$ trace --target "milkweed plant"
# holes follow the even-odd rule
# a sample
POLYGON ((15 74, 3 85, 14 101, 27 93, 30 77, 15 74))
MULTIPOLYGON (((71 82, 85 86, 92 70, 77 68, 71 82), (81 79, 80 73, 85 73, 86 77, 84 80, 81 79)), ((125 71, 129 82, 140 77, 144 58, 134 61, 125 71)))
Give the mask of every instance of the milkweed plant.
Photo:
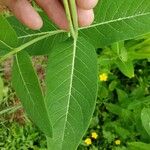
MULTIPOLYGON (((40 14, 44 20, 44 24, 43 28, 37 31, 33 31, 22 25, 12 16, 0 15, 0 61, 1 63, 6 59, 12 56, 14 58, 12 70, 12 85, 28 116, 39 128, 43 132, 47 138, 47 145, 49 150, 76 150, 88 128, 96 103, 97 94, 98 78, 102 81, 106 81, 108 77, 107 73, 103 73, 99 77, 98 72, 96 49, 112 44, 112 48, 111 55, 121 72, 126 76, 130 78, 134 76, 133 60, 138 58, 140 59, 147 58, 150 54, 138 53, 134 47, 129 52, 124 46, 124 40, 128 40, 146 34, 150 32, 150 0, 100 0, 95 10, 95 20, 92 25, 85 27, 78 27, 78 21, 75 0, 64 0, 63 2, 70 27, 70 31, 68 32, 58 29, 54 24, 50 22, 45 14, 41 10, 40 14), (43 55, 48 56, 45 81, 46 90, 42 90, 39 80, 32 63, 31 56, 43 55)), ((150 111, 150 110, 142 110, 145 111, 150 111)))

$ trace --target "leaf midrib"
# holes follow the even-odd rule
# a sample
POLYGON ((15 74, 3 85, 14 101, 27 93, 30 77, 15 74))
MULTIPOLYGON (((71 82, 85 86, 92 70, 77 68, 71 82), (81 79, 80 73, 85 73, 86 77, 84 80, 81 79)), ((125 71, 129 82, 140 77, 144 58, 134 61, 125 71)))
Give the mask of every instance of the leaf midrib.
POLYGON ((76 47, 77 43, 77 41, 78 40, 74 39, 73 48, 73 53, 72 62, 71 75, 69 89, 69 93, 67 107, 66 115, 64 127, 63 132, 62 141, 62 145, 63 147, 63 143, 65 135, 66 125, 67 123, 69 110, 71 97, 72 89, 73 80, 74 72, 75 63, 76 51, 77 45, 76 47))
POLYGON ((118 22, 119 21, 131 19, 139 17, 144 16, 150 15, 150 12, 146 12, 146 13, 134 15, 120 18, 115 19, 103 22, 94 24, 86 27, 79 28, 79 30, 85 30, 83 29, 93 28, 98 26, 105 25, 111 23, 118 22))
MULTIPOLYGON (((83 27, 82 27, 78 29, 79 31, 82 30, 90 28, 93 28, 98 26, 105 25, 107 24, 116 22, 124 20, 133 19, 137 17, 145 16, 150 15, 150 12, 145 12, 147 13, 140 14, 129 16, 124 17, 110 20, 108 21, 106 21, 99 23, 94 24, 89 26, 83 27)), ((20 38, 26 38, 34 36, 36 36, 44 34, 49 34, 50 32, 61 31, 63 33, 65 33, 65 31, 57 30, 53 30, 55 31, 50 31, 37 33, 33 34, 35 33, 31 34, 30 34, 23 36, 17 37, 20 38)), ((59 34, 58 32, 57 34, 59 34)))

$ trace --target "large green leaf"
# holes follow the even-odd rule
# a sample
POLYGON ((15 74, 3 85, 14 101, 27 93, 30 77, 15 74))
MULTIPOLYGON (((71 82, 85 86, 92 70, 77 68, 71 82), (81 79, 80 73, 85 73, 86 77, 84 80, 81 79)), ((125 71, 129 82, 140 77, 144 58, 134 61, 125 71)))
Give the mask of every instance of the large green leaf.
POLYGON ((42 91, 38 80, 37 75, 34 70, 30 59, 27 53, 28 52, 22 51, 15 56, 15 59, 13 67, 12 78, 12 84, 16 92, 18 97, 19 97, 27 113, 33 122, 48 136, 52 136, 52 130, 50 120, 47 109, 44 99, 42 91))
POLYGON ((84 134, 88 127, 95 106, 97 90, 97 60, 95 51, 93 47, 88 42, 81 38, 80 37, 76 43, 71 40, 69 40, 61 44, 56 45, 50 53, 49 57, 49 61, 47 70, 46 85, 47 89, 46 96, 46 102, 51 120, 53 129, 53 139, 49 139, 48 144, 49 142, 49 148, 53 150, 65 150, 69 148, 69 150, 75 150, 80 142, 84 134))
MULTIPOLYGON (((19 44, 21 45, 32 40, 38 36, 39 36, 47 32, 54 31, 58 31, 58 28, 53 24, 52 23, 44 13, 40 13, 41 16, 44 22, 42 29, 38 30, 32 30, 28 28, 22 24, 13 17, 9 17, 8 20, 15 30, 18 36, 19 40, 19 44)), ((31 55, 39 55, 48 54, 52 47, 59 42, 66 40, 68 34, 60 33, 53 36, 51 36, 41 41, 39 41, 32 45, 27 48, 26 47, 27 52, 31 55)))
POLYGON ((150 135, 150 108, 143 108, 143 109, 141 113, 141 118, 143 126, 149 135, 150 135))
POLYGON ((5 45, 7 47, 15 47, 17 45, 18 41, 17 36, 15 32, 11 26, 7 21, 1 14, 0 16, 0 48, 1 46, 1 45, 5 45))
POLYGON ((95 23, 88 28, 86 27, 82 29, 85 29, 80 31, 83 37, 84 37, 96 47, 101 47, 117 41, 125 40, 133 38, 147 33, 150 32, 150 1, 148 0, 99 0, 99 2, 95 11, 95 23))

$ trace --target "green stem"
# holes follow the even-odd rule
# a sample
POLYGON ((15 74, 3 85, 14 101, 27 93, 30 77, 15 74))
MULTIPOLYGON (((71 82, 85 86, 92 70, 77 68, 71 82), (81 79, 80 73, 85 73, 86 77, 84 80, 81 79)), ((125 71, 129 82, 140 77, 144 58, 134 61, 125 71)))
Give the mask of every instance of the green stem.
POLYGON ((74 39, 75 35, 72 21, 69 7, 68 0, 63 0, 63 2, 66 14, 69 24, 70 28, 70 31, 74 39))
POLYGON ((20 46, 16 48, 15 48, 10 52, 5 55, 0 59, 0 63, 1 63, 6 59, 15 54, 26 48, 35 43, 48 37, 56 34, 64 32, 65 31, 60 30, 58 31, 53 31, 48 34, 38 37, 20 46))
POLYGON ((52 33, 56 34, 56 32, 58 33, 62 32, 66 32, 67 31, 60 30, 59 31, 50 31, 37 33, 30 34, 22 36, 19 36, 18 39, 27 38, 29 37, 40 36, 48 34, 52 34, 52 33))
POLYGON ((65 8, 66 14, 69 24, 70 28, 70 32, 71 32, 73 38, 76 39, 77 39, 78 35, 78 18, 76 4, 75 0, 63 0, 64 8, 65 8))
POLYGON ((78 35, 78 18, 77 11, 76 4, 75 0, 69 0, 70 6, 72 17, 73 24, 76 35, 77 37, 78 35))

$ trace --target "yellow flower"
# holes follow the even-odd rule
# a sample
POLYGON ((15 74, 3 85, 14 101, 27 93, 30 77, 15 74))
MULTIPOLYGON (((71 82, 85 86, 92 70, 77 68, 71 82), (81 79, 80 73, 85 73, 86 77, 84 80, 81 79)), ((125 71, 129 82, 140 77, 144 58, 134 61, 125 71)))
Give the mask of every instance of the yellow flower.
POLYGON ((86 138, 84 141, 86 145, 91 145, 92 144, 92 140, 90 138, 86 138))
POLYGON ((120 140, 116 140, 115 143, 116 145, 120 145, 121 143, 121 141, 120 140))
POLYGON ((99 80, 102 81, 107 81, 108 79, 108 74, 107 73, 103 73, 99 75, 99 80))
POLYGON ((97 139, 98 135, 96 132, 92 132, 91 136, 93 139, 97 139))

